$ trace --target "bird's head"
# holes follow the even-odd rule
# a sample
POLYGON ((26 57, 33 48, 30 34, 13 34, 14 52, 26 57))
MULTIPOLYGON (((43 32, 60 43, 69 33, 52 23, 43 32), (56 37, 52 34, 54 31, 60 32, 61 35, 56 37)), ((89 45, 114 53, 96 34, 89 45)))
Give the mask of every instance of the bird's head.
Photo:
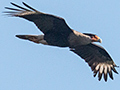
POLYGON ((82 33, 91 37, 92 42, 97 42, 102 43, 102 39, 101 41, 100 37, 96 36, 98 35, 87 33, 82 33))

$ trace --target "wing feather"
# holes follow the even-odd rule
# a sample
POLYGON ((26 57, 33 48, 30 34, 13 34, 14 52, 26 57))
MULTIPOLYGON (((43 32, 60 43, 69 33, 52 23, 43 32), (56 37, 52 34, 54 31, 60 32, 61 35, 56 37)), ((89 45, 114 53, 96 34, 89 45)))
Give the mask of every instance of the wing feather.
POLYGON ((31 11, 27 9, 20 6, 16 4, 11 2, 12 5, 24 10, 29 11, 31 11))
POLYGON ((60 32, 64 34, 72 32, 72 31, 66 23, 64 19, 60 17, 55 16, 50 14, 46 14, 38 11, 27 4, 23 2, 23 5, 25 5, 28 9, 24 8, 16 4, 11 2, 11 4, 19 8, 20 9, 16 9, 7 7, 4 8, 15 11, 19 11, 15 13, 9 12, 8 11, 9 15, 11 13, 12 16, 21 17, 33 22, 34 22, 41 31, 46 34, 46 33, 55 31, 56 32, 60 32), (31 9, 32 10, 28 10, 30 9, 31 9))
MULTIPOLYGON (((12 8, 6 7, 4 8, 7 9, 17 11, 23 11, 21 10, 12 8)), ((9 11, 9 13, 10 13, 10 12, 9 11)))
POLYGON ((23 2, 22 2, 25 6, 36 12, 38 12, 38 11, 30 6, 23 2))
POLYGON ((34 22, 37 27, 45 34, 44 37, 44 38, 48 43, 50 45, 62 47, 67 47, 68 45, 68 38, 69 34, 73 32, 73 30, 70 30, 72 29, 68 26, 63 18, 59 17, 53 15, 40 12, 33 8, 27 4, 23 2, 23 5, 27 7, 29 9, 27 9, 16 4, 11 2, 12 5, 17 7, 18 8, 20 9, 8 8, 10 7, 5 7, 5 8, 13 11, 4 12, 8 14, 7 15, 15 16, 16 17, 20 17, 28 20, 34 22), (16 12, 13 12, 14 11, 16 12))
POLYGON ((75 47, 75 49, 72 49, 72 51, 84 59, 89 65, 94 73, 94 78, 97 74, 98 72, 98 80, 101 80, 103 74, 104 76, 104 80, 107 81, 107 74, 109 74, 110 78, 113 79, 113 76, 112 71, 114 71, 117 75, 118 73, 115 68, 116 67, 117 67, 110 56, 106 51, 105 49, 98 45, 91 43, 91 44, 79 46, 75 47))

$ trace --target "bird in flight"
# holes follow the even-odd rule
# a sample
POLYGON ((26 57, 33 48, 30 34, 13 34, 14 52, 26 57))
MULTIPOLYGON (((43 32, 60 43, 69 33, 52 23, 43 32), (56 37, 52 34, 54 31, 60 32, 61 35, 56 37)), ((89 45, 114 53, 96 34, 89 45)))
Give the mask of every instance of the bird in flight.
POLYGON ((71 51, 78 55, 88 63, 88 64, 91 68, 94 74, 94 78, 98 73, 98 80, 100 81, 103 75, 105 81, 107 81, 108 76, 108 74, 110 78, 113 79, 113 74, 112 72, 118 73, 115 68, 116 67, 118 67, 114 62, 106 50, 102 47, 98 45, 93 43, 94 42, 100 42, 101 44, 101 39, 97 35, 89 33, 81 33, 76 31, 72 29, 68 26, 63 18, 49 14, 44 13, 37 10, 33 8, 27 4, 23 2, 22 2, 24 6, 28 7, 26 8, 22 7, 14 3, 11 3, 12 5, 17 7, 17 9, 8 7, 4 7, 10 11, 3 12, 6 13, 8 15, 22 18, 26 19, 34 23, 38 28, 38 29, 44 33, 43 35, 16 35, 16 37, 34 42, 34 43, 47 45, 61 47, 69 47, 71 51))

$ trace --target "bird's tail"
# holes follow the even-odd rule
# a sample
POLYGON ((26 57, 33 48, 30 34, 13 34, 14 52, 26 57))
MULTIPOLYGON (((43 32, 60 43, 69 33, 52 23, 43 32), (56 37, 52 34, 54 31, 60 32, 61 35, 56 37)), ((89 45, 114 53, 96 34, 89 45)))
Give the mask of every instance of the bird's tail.
POLYGON ((44 35, 17 35, 15 36, 21 39, 28 40, 38 44, 40 43, 45 45, 49 45, 48 44, 46 41, 45 39, 44 41, 44 35))

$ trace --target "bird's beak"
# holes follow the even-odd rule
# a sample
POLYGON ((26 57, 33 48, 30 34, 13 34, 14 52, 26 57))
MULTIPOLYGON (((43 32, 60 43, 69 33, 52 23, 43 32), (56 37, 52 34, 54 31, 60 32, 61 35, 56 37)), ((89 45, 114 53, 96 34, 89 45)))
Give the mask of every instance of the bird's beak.
POLYGON ((102 43, 102 39, 99 38, 97 41, 97 42, 102 43))
POLYGON ((102 39, 96 35, 90 39, 92 39, 92 42, 97 42, 102 43, 102 39))

